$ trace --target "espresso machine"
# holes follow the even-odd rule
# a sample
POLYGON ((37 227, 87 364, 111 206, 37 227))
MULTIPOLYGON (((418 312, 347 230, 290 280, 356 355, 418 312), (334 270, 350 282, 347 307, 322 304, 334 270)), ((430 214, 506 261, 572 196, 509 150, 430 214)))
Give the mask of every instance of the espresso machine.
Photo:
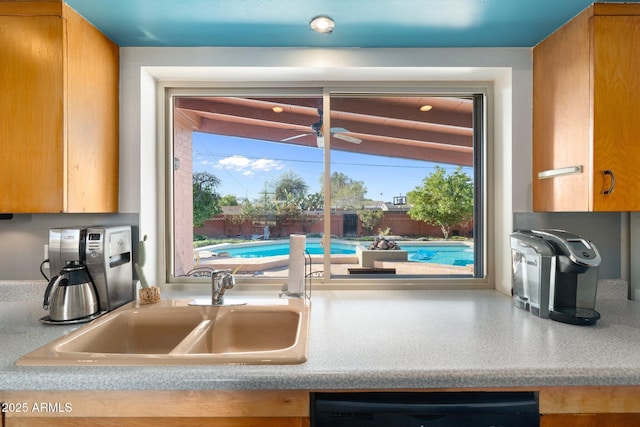
POLYGON ((112 226, 108 227, 74 227, 49 229, 49 266, 52 277, 45 293, 43 308, 50 310, 50 314, 40 320, 44 323, 79 323, 89 321, 134 299, 134 284, 132 276, 132 243, 130 226, 112 226))
POLYGON ((595 309, 598 274, 601 258, 600 254, 595 244, 575 234, 562 230, 518 230, 511 235, 512 265, 512 293, 515 306, 529 311, 537 316, 575 325, 594 325, 601 316, 595 309))

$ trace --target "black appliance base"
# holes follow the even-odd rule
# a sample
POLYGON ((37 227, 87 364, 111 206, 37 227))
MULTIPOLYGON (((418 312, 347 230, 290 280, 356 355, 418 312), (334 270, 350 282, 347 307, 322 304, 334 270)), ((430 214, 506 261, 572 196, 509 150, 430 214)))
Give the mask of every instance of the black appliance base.
POLYGON ((549 317, 551 319, 559 322, 576 325, 594 325, 601 316, 597 311, 583 308, 573 308, 564 307, 560 308, 557 308, 551 311, 549 317))

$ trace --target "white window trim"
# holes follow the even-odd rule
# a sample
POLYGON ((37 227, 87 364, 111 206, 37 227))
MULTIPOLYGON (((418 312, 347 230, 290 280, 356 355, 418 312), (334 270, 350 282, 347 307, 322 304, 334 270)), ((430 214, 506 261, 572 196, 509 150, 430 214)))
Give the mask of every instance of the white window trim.
POLYGON ((131 188, 121 187, 121 212, 140 212, 140 234, 149 234, 153 242, 148 260, 149 269, 153 280, 162 285, 164 274, 162 263, 164 243, 164 225, 159 221, 158 208, 164 204, 164 196, 154 183, 160 182, 162 172, 157 169, 158 143, 164 136, 163 124, 156 121, 157 113, 163 109, 162 91, 177 79, 197 87, 204 82, 220 84, 225 82, 252 81, 257 73, 279 81, 315 81, 321 75, 325 81, 361 80, 364 75, 372 80, 457 81, 494 82, 493 107, 489 113, 489 130, 488 143, 493 145, 489 169, 494 184, 487 193, 487 204, 495 207, 488 217, 489 234, 487 238, 490 243, 487 259, 488 286, 509 295, 511 285, 509 235, 512 230, 514 186, 524 189, 517 198, 519 209, 527 209, 526 191, 529 178, 526 173, 527 163, 512 157, 512 145, 517 139, 517 148, 526 150, 530 145, 531 54, 527 49, 272 49, 233 49, 217 48, 167 49, 125 48, 121 51, 121 104, 127 104, 121 111, 121 142, 125 145, 121 159, 121 180, 140 184, 131 188), (525 174, 516 178, 512 174, 512 163, 515 159, 524 166, 525 174), (520 120, 512 124, 513 114, 520 120))
MULTIPOLYGON (((292 88, 292 93, 297 94, 304 93, 307 89, 309 94, 316 93, 320 87, 326 102, 331 96, 342 93, 374 95, 379 94, 399 94, 404 95, 421 94, 455 96, 468 96, 472 94, 484 94, 486 101, 484 111, 485 117, 484 142, 481 155, 484 160, 484 175, 482 192, 485 196, 482 228, 485 234, 482 248, 485 276, 481 278, 399 276, 373 280, 369 278, 328 276, 313 278, 313 287, 317 289, 405 289, 491 289, 491 269, 487 262, 493 255, 490 235, 491 229, 488 220, 491 216, 490 201, 492 192, 487 192, 487 187, 492 187, 492 162, 487 154, 491 152, 491 127, 486 116, 491 115, 492 108, 493 86, 491 82, 426 82, 422 81, 382 82, 333 82, 327 85, 322 82, 315 82, 310 85, 292 83, 284 88, 277 82, 260 82, 235 82, 231 84, 216 84, 214 89, 211 84, 201 82, 202 86, 194 87, 194 82, 159 82, 164 102, 163 113, 159 118, 166 140, 158 138, 164 154, 159 159, 158 169, 163 175, 158 190, 167 196, 164 200, 172 200, 172 185, 170 177, 164 174, 172 168, 173 154, 171 150, 173 130, 172 125, 172 113, 173 105, 171 101, 174 96, 226 96, 254 94, 262 96, 281 96, 287 94, 287 88, 292 88), (273 92, 268 91, 270 87, 276 87, 273 92)), ((184 278, 170 278, 171 260, 174 256, 172 249, 173 221, 173 206, 167 203, 159 216, 166 234, 164 239, 166 243, 161 264, 168 286, 186 288, 199 282, 204 284, 208 279, 184 278)), ((282 288, 283 277, 253 279, 238 277, 236 282, 239 287, 255 285, 263 289, 270 285, 282 288)), ((324 271, 331 271, 330 257, 324 257, 324 271)), ((325 223, 331 223, 326 217, 330 211, 325 209, 325 223)), ((325 153, 325 163, 330 154, 328 149, 325 153)))

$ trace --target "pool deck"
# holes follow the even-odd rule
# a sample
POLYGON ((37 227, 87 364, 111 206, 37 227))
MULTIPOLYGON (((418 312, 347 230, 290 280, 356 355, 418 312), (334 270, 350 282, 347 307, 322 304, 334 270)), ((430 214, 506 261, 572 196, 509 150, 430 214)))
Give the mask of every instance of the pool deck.
MULTIPOLYGON (((286 277, 288 273, 288 264, 289 256, 278 256, 257 258, 219 257, 214 256, 206 258, 200 258, 198 266, 208 266, 220 269, 227 269, 234 270, 239 267, 237 274, 242 275, 257 275, 277 277, 286 277)), ((375 261, 373 267, 378 268, 395 268, 398 275, 473 274, 473 266, 455 266, 417 262, 375 261)), ((348 268, 360 268, 357 255, 331 255, 331 271, 333 275, 349 275, 348 268)), ((322 255, 312 256, 312 271, 322 271, 323 267, 322 255)))

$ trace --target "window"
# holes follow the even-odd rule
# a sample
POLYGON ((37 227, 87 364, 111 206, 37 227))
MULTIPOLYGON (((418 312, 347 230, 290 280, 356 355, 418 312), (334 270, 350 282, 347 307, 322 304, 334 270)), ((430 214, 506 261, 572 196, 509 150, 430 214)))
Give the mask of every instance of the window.
POLYGON ((254 280, 281 279, 287 276, 290 236, 297 233, 306 236, 307 273, 324 280, 383 279, 387 281, 408 278, 419 281, 437 278, 484 278, 485 228, 484 93, 429 93, 422 90, 376 90, 372 88, 350 92, 308 88, 301 90, 270 90, 268 94, 247 90, 235 93, 206 90, 172 91, 171 100, 172 125, 170 189, 172 234, 169 240, 169 277, 178 280, 203 274, 213 268, 232 269, 238 277, 254 280))

